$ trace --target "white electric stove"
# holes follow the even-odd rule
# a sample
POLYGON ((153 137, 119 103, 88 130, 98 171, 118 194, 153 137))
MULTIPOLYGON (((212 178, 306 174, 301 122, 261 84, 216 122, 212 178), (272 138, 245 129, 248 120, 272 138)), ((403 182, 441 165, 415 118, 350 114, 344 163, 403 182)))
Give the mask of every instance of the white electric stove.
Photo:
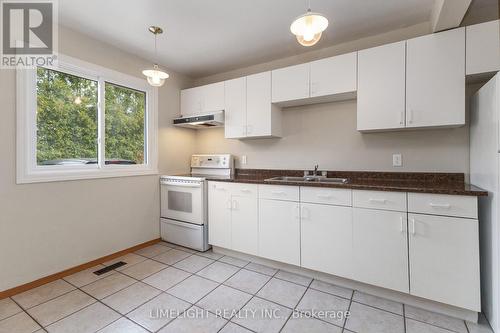
POLYGON ((234 164, 233 157, 228 154, 219 154, 217 155, 193 155, 191 158, 191 172, 189 175, 171 176, 161 176, 160 180, 161 192, 161 237, 165 241, 201 251, 207 251, 210 247, 208 243, 207 184, 207 179, 229 178, 233 176, 234 172, 234 164))

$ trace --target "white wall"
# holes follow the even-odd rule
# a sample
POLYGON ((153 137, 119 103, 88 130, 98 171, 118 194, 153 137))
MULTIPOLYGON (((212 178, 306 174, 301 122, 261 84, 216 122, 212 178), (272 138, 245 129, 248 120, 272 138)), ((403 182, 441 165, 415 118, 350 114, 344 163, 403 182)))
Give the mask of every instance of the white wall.
MULTIPOLYGON (((15 70, 0 70, 0 95, 2 119, 0 123, 0 155, 2 159, 0 166, 0 291, 8 289, 121 250, 159 237, 159 193, 158 176, 145 176, 21 185, 16 185, 15 162, 15 115, 15 70)), ((170 72, 171 77, 159 91, 159 160, 160 173, 183 172, 187 170, 189 157, 194 151, 194 132, 171 127, 170 119, 179 112, 179 89, 191 84, 190 79, 170 72)), ((150 66, 149 62, 70 30, 61 27, 59 31, 59 45, 61 53, 132 75, 140 76, 143 68, 150 66)))
POLYGON ((469 153, 468 148, 468 128, 391 132, 362 134, 356 130, 356 101, 349 101, 290 108, 283 111, 283 139, 233 140, 224 139, 224 129, 209 129, 197 131, 197 142, 196 151, 200 153, 231 153, 237 156, 247 155, 247 165, 241 165, 237 160, 237 167, 250 168, 295 169, 310 169, 319 163, 320 169, 335 170, 410 171, 468 172, 469 153), (403 168, 392 168, 392 153, 401 153, 403 157, 403 168))

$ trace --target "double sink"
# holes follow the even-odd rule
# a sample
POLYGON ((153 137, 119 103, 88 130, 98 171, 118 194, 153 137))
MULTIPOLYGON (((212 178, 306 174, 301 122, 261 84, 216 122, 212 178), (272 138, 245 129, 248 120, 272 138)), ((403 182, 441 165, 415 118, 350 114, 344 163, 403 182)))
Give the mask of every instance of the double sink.
POLYGON ((264 181, 282 183, 288 182, 303 183, 313 183, 334 184, 345 184, 350 181, 346 178, 330 178, 323 176, 308 176, 300 177, 282 176, 278 176, 280 177, 275 177, 267 179, 264 181))

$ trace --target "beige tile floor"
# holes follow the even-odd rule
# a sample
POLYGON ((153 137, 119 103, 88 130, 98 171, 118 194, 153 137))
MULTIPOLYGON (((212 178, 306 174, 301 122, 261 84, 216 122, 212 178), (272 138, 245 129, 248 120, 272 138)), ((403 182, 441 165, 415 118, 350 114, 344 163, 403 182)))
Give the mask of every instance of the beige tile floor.
POLYGON ((279 332, 390 333, 488 333, 492 332, 483 316, 478 325, 466 322, 302 276, 211 252, 201 253, 166 243, 160 243, 95 267, 0 301, 0 333, 28 333, 37 332, 86 333, 96 332, 105 333, 176 332, 197 333, 279 332), (303 314, 310 314, 310 309, 325 310, 351 311, 348 319, 317 315, 311 317, 303 314), (127 265, 98 277, 92 272, 117 261, 125 261, 127 265))

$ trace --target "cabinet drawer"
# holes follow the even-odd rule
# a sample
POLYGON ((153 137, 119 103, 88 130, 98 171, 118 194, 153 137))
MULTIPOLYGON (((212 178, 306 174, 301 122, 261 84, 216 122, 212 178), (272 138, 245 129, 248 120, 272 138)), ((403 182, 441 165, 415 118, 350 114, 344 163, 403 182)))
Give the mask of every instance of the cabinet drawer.
POLYGON ((232 186, 231 191, 232 189, 232 195, 235 195, 241 197, 253 197, 257 198, 258 190, 258 185, 252 184, 246 184, 242 183, 238 184, 239 183, 233 183, 232 186))
POLYGON ((463 217, 477 219, 478 217, 478 202, 477 197, 469 196, 462 196, 446 195, 432 194, 408 193, 408 211, 414 213, 419 213, 437 215, 463 217))
POLYGON ((367 208, 387 210, 398 211, 406 211, 407 206, 406 201, 406 193, 404 192, 371 191, 359 190, 353 190, 353 207, 367 208))
POLYGON ((290 201, 299 201, 299 186, 291 186, 269 185, 259 185, 259 199, 270 199, 290 201))
POLYGON ((322 188, 316 187, 300 187, 300 194, 301 202, 312 203, 327 204, 334 205, 351 206, 352 204, 351 195, 352 197, 352 191, 349 189, 322 188))

